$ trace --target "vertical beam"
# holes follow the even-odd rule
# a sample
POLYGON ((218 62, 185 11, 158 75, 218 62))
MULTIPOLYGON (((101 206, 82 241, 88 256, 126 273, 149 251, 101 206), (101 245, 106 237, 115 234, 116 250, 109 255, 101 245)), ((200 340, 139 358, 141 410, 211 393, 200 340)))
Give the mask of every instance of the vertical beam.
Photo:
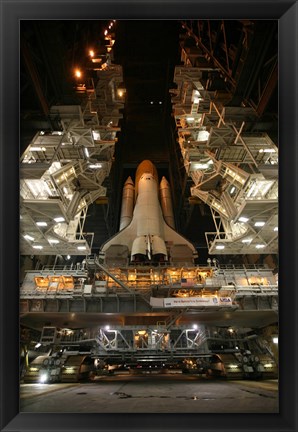
POLYGON ((41 83, 40 78, 38 72, 35 67, 27 44, 23 38, 21 41, 21 52, 23 56, 24 60, 25 63, 31 79, 34 86, 35 91, 40 103, 42 109, 46 117, 47 116, 49 115, 49 106, 46 98, 43 92, 41 83))
POLYGON ((226 36, 224 20, 222 20, 221 28, 223 33, 224 43, 226 58, 227 66, 227 70, 230 76, 230 67, 229 63, 228 50, 226 36))
POLYGON ((257 113, 261 116, 266 108, 275 89, 277 85, 278 79, 278 70, 277 63, 276 63, 273 69, 262 93, 257 107, 257 113))

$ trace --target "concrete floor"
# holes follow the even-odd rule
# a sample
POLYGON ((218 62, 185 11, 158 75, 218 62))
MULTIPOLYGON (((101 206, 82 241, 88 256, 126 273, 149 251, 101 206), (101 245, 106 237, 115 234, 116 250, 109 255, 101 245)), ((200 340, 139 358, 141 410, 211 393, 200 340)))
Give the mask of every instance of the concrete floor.
POLYGON ((122 376, 118 375, 109 377, 102 377, 95 382, 87 383, 65 384, 21 384, 20 391, 20 412, 28 412, 67 413, 71 412, 82 413, 278 413, 278 385, 277 380, 261 381, 225 381, 205 379, 197 376, 179 375, 122 376))

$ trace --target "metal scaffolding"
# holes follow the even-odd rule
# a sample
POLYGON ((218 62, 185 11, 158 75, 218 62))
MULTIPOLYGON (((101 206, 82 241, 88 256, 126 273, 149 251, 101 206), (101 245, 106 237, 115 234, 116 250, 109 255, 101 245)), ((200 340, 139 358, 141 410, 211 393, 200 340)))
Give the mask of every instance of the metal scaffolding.
MULTIPOLYGON (((178 136, 178 141, 183 159, 186 173, 193 180, 193 185, 190 189, 191 195, 210 207, 216 231, 205 233, 209 254, 260 254, 277 253, 278 247, 278 148, 266 132, 250 132, 249 123, 257 121, 257 113, 254 108, 243 105, 237 106, 225 106, 225 101, 220 92, 208 90, 208 80, 203 79, 203 74, 207 71, 217 74, 219 65, 209 62, 204 51, 198 46, 191 49, 185 48, 183 39, 181 59, 185 65, 176 67, 174 78, 178 88, 172 91, 172 101, 178 136)), ((220 29, 224 33, 224 27, 220 29)))
POLYGON ((95 68, 97 75, 97 84, 91 79, 77 85, 76 90, 82 100, 81 105, 55 105, 50 108, 49 115, 61 129, 48 132, 40 131, 35 136, 21 158, 20 169, 20 252, 24 255, 89 255, 91 251, 94 234, 85 232, 84 225, 89 205, 93 203, 100 197, 106 197, 106 188, 102 184, 110 174, 117 134, 120 130, 119 121, 122 117, 120 111, 124 105, 123 97, 119 96, 117 90, 123 79, 121 66, 109 63, 95 68))

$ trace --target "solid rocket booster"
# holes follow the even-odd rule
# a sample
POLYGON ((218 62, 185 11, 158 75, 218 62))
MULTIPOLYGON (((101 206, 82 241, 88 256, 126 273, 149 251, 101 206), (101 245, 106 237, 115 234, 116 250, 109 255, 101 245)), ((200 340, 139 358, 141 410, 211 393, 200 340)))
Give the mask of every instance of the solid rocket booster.
POLYGON ((123 193, 120 224, 120 231, 104 244, 101 249, 101 254, 105 256, 106 262, 115 263, 116 261, 123 260, 125 256, 132 261, 142 261, 146 260, 163 261, 177 261, 179 257, 185 258, 192 261, 197 255, 195 248, 191 243, 175 231, 170 225, 174 226, 174 219, 169 184, 164 177, 159 188, 157 169, 150 160, 144 160, 138 167, 136 172, 135 189, 135 201, 133 198, 133 180, 129 177, 126 182, 123 189, 123 193), (161 196, 161 205, 159 199, 159 192, 161 196), (133 209, 134 200, 135 204, 133 209))
POLYGON ((163 215, 165 220, 168 225, 174 229, 175 229, 175 223, 173 210, 172 203, 171 193, 169 184, 165 177, 163 176, 161 181, 160 184, 160 196, 163 215))
POLYGON ((120 223, 119 230, 123 229, 130 224, 131 220, 132 220, 134 203, 134 185, 132 180, 129 176, 124 185, 122 197, 122 203, 121 210, 120 223))

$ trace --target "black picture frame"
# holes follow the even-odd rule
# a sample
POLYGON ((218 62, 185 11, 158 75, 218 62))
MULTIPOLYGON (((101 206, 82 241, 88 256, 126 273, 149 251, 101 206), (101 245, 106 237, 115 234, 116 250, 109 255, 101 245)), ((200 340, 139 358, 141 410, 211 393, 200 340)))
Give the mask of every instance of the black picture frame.
POLYGON ((56 1, 0 0, 1 8, 1 164, 0 176, 1 180, 1 298, 0 302, 1 310, 1 431, 87 431, 91 430, 106 431, 187 431, 191 430, 210 431, 297 431, 297 425, 297 333, 297 218, 297 103, 297 83, 298 7, 296 1, 278 0, 198 1, 137 1, 56 1), (280 273, 279 277, 280 295, 280 336, 279 340, 280 360, 280 412, 276 414, 94 414, 19 413, 19 253, 19 178, 18 174, 19 154, 19 20, 32 19, 112 19, 194 19, 198 18, 245 19, 275 19, 279 21, 279 146, 280 150, 279 211, 280 273))

